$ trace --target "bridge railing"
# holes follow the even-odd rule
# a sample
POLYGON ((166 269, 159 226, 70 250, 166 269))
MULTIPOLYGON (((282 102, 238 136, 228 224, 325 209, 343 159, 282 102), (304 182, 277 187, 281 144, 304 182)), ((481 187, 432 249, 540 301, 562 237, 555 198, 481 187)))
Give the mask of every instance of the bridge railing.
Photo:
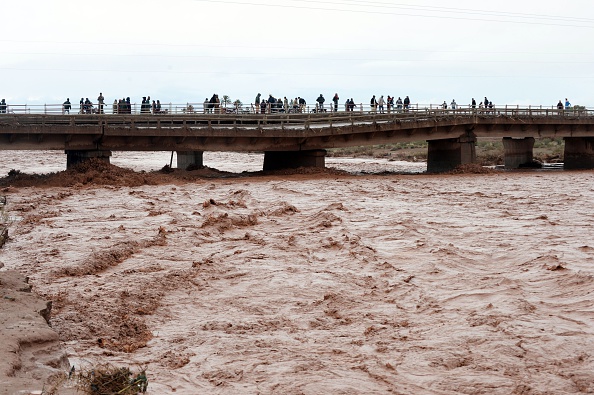
POLYGON ((386 105, 382 107, 363 103, 358 103, 350 108, 344 104, 338 106, 336 112, 333 103, 319 107, 315 105, 295 106, 275 106, 269 105, 263 107, 252 104, 238 106, 228 105, 211 106, 207 103, 186 103, 182 104, 166 103, 161 104, 160 110, 134 103, 124 106, 118 106, 117 103, 99 105, 95 103, 88 106, 72 106, 69 110, 62 104, 42 104, 38 105, 20 104, 9 104, 4 107, 0 108, 0 115, 5 114, 84 115, 102 114, 131 115, 182 115, 186 116, 207 114, 240 116, 294 114, 306 114, 319 116, 354 115, 370 115, 397 114, 403 117, 417 118, 431 116, 579 116, 594 116, 594 108, 576 107, 559 109, 555 106, 529 106, 511 105, 495 106, 491 108, 472 107, 468 105, 444 108, 439 104, 423 104, 417 103, 411 104, 408 108, 396 106, 390 107, 386 105))

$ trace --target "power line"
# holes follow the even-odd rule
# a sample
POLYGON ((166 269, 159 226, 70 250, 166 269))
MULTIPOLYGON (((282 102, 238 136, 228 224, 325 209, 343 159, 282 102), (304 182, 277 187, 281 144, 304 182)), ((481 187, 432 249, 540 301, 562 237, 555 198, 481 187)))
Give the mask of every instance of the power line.
MULTIPOLYGON (((348 9, 322 7, 317 7, 271 3, 244 2, 227 0, 192 0, 196 2, 206 2, 220 4, 233 4, 238 5, 298 9, 325 11, 333 11, 355 13, 404 16, 442 19, 465 20, 475 21, 535 25, 585 28, 594 28, 594 25, 582 25, 555 23, 494 19, 447 16, 417 14, 407 13, 388 12, 384 10, 372 11, 374 10, 360 9, 356 10, 348 9)), ((546 16, 539 16, 534 13, 532 19, 547 19, 565 21, 562 17, 546 16)), ((566 22, 573 22, 594 23, 586 19, 582 20, 577 20, 577 18, 566 18, 566 22)), ((307 0, 300 0, 300 3, 308 3, 319 4, 319 1, 307 0)), ((531 14, 516 14, 515 18, 526 18, 531 14)), ((514 17, 513 13, 509 13, 506 17, 514 17)), ((446 11, 438 11, 437 6, 433 12, 446 12, 446 11)), ((453 13, 455 9, 449 9, 447 12, 453 13)), ((488 16, 496 17, 495 13, 488 16)), ((373 6, 365 8, 378 8, 373 6)), ((389 8, 397 8, 394 5, 389 8)), ((337 3, 344 5, 343 3, 337 3)))
POLYGON ((454 75, 450 74, 442 75, 412 74, 387 74, 375 73, 371 75, 367 72, 362 74, 344 73, 313 73, 309 72, 305 73, 283 72, 270 71, 262 72, 236 71, 204 71, 150 70, 128 69, 79 69, 57 68, 32 68, 0 67, 0 70, 23 71, 37 71, 52 72, 56 71, 65 72, 82 72, 87 73, 91 72, 112 73, 141 73, 145 74, 152 73, 158 74, 163 73, 172 74, 225 75, 227 79, 229 75, 255 75, 268 76, 272 75, 298 77, 371 77, 375 78, 398 77, 413 77, 451 79, 456 78, 468 79, 473 78, 488 79, 499 78, 528 79, 526 78, 539 79, 594 79, 594 75, 590 76, 576 75, 548 75, 544 76, 531 74, 527 75, 454 75))
MULTIPOLYGON (((454 50, 432 49, 421 50, 417 49, 366 48, 324 47, 264 46, 226 45, 191 44, 151 43, 109 42, 72 41, 27 40, 0 39, 0 42, 26 44, 24 43, 40 44, 81 45, 85 46, 94 45, 119 46, 128 46, 152 48, 162 47, 167 48, 214 48, 218 49, 223 48, 232 48, 256 50, 306 50, 311 51, 354 52, 421 53, 468 54, 482 54, 515 55, 519 54, 526 55, 550 55, 561 56, 584 55, 590 55, 590 52, 550 52, 532 51, 528 50, 524 51, 517 51, 473 50, 454 50)), ((147 56, 142 54, 122 54, 122 56, 147 56)), ((0 46, 0 53, 9 54, 11 53, 2 51, 0 46)), ((166 54, 162 56, 184 56, 182 55, 170 55, 166 54)), ((110 56, 113 54, 104 54, 110 56)))
MULTIPOLYGON (((559 16, 529 13, 521 13, 505 11, 480 10, 465 8, 439 7, 431 6, 403 4, 399 3, 391 3, 375 1, 349 0, 342 0, 348 3, 352 3, 356 5, 365 6, 371 5, 378 7, 398 8, 407 9, 421 10, 433 12, 462 13, 505 17, 524 18, 553 20, 590 23, 594 23, 594 19, 590 18, 559 16)), ((300 0, 301 2, 318 3, 318 1, 306 0, 300 0)), ((345 4, 340 2, 328 2, 334 4, 345 4)))
MULTIPOLYGON (((345 58, 325 57, 322 59, 318 56, 314 57, 299 57, 293 56, 289 57, 273 56, 231 56, 209 55, 181 55, 159 54, 121 54, 99 53, 89 53, 27 52, 2 52, 6 55, 50 56, 97 57, 126 57, 135 58, 139 57, 148 58, 168 58, 195 59, 247 60, 313 60, 318 61, 322 60, 326 61, 364 61, 368 62, 381 61, 396 63, 419 62, 443 63, 447 62, 480 63, 533 63, 535 59, 519 60, 500 60, 456 59, 402 59, 380 58, 345 58)), ((569 62, 573 64, 592 64, 594 61, 578 61, 565 58, 561 60, 539 60, 538 64, 565 64, 569 62)), ((451 53, 454 51, 438 51, 443 52, 451 53)), ((519 55, 524 53, 515 53, 519 55)))

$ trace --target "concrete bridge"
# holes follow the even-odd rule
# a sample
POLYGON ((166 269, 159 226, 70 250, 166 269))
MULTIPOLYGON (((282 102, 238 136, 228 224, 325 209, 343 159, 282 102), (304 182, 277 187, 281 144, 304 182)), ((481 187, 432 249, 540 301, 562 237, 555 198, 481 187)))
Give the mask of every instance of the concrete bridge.
POLYGON ((372 112, 331 112, 298 114, 129 114, 0 114, 0 150, 59 150, 66 153, 68 166, 88 158, 98 157, 108 161, 112 151, 177 151, 178 167, 185 168, 190 165, 203 166, 203 151, 234 151, 265 152, 263 168, 267 170, 305 166, 324 167, 326 149, 428 140, 428 172, 447 172, 459 165, 471 163, 476 160, 475 147, 477 137, 502 137, 505 150, 505 168, 518 168, 523 164, 531 162, 534 142, 538 138, 565 138, 565 169, 594 168, 594 111, 585 109, 573 111, 549 109, 515 107, 502 109, 424 109, 380 114, 372 112))

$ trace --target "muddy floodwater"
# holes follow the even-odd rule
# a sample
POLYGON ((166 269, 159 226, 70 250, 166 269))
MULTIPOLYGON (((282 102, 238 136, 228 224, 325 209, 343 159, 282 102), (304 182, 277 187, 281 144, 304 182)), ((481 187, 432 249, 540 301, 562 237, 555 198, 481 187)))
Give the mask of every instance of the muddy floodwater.
MULTIPOLYGON (((569 394, 594 393, 594 171, 495 171, 484 174, 424 175, 425 165, 381 160, 328 158, 329 172, 238 176, 240 172, 261 170, 262 155, 205 153, 205 165, 236 174, 187 180, 171 179, 166 173, 150 185, 77 183, 71 186, 4 186, 12 222, 9 241, 0 252, 5 269, 15 269, 28 276, 35 292, 54 302, 51 321, 75 367, 102 363, 146 367, 150 394, 569 394)), ((2 151, 1 177, 14 168, 27 173, 64 171, 65 156, 56 152, 27 156, 2 151)), ((113 155, 112 164, 139 172, 159 169, 170 162, 169 153, 113 155)))

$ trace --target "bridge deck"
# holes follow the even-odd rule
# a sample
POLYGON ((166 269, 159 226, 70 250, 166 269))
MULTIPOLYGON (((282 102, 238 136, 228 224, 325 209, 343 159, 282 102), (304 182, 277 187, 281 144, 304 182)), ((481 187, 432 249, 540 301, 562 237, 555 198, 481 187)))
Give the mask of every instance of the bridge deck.
POLYGON ((475 109, 443 110, 424 110, 384 114, 352 112, 293 114, 202 114, 118 115, 96 114, 49 115, 41 114, 0 114, 0 150, 19 149, 91 150, 138 151, 150 150, 197 151, 219 150, 228 151, 294 151, 392 143, 406 141, 437 140, 455 138, 472 132, 476 137, 594 137, 594 112, 585 110, 577 111, 526 109, 515 108, 507 110, 499 109, 490 111, 475 109))

